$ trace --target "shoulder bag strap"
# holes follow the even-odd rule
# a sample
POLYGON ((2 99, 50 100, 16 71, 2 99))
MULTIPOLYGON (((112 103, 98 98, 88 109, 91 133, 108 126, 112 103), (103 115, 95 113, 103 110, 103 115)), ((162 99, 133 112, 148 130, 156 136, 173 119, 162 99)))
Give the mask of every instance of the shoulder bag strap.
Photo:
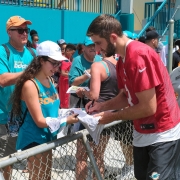
POLYGON ((10 53, 10 51, 8 47, 6 46, 8 45, 3 44, 2 45, 4 48, 6 52, 7 56, 7 60, 9 61, 10 53))
POLYGON ((30 52, 33 57, 35 58, 36 56, 35 52, 31 49, 33 48, 27 47, 26 47, 30 52))

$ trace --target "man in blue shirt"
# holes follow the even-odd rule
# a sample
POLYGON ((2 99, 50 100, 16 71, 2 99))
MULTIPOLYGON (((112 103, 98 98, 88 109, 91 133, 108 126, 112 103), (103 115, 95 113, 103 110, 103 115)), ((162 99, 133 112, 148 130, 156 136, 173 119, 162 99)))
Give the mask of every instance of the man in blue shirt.
MULTIPOLYGON (((9 42, 5 44, 5 47, 1 45, 0 48, 0 104, 0 158, 5 157, 11 154, 16 152, 15 148, 16 142, 16 137, 8 137, 7 134, 6 125, 9 114, 11 110, 11 106, 9 102, 11 94, 12 94, 14 89, 14 85, 19 77, 21 76, 25 68, 29 65, 33 58, 32 52, 29 51, 25 46, 27 42, 28 38, 29 28, 26 26, 32 24, 31 21, 25 19, 19 16, 13 16, 8 19, 6 24, 6 28, 9 38, 9 42)), ((3 169, 3 173, 5 180, 9 180, 10 176, 11 168, 12 167, 8 166, 3 169)))
MULTIPOLYGON (((90 68, 93 62, 100 61, 101 59, 102 58, 98 55, 96 55, 95 46, 94 42, 92 41, 90 37, 86 36, 83 47, 83 53, 75 58, 72 63, 72 65, 69 74, 69 84, 72 86, 87 87, 88 85, 90 76, 87 74, 90 74, 90 68), (86 74, 85 72, 86 69, 86 74)), ((83 92, 79 92, 77 96, 77 94, 71 94, 70 99, 70 108, 73 107, 77 107, 77 103, 79 104, 78 106, 84 107, 87 101, 88 100, 84 98, 84 96, 83 92), (84 101, 80 103, 77 102, 81 100, 84 101)))

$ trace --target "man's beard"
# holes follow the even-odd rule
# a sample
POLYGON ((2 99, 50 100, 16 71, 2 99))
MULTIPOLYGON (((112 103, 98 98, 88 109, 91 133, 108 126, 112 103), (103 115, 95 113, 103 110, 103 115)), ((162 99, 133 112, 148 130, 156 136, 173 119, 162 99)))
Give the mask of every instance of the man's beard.
POLYGON ((106 52, 105 55, 106 53, 106 57, 108 57, 112 56, 116 54, 116 50, 114 46, 111 42, 108 42, 108 45, 105 52, 106 52))

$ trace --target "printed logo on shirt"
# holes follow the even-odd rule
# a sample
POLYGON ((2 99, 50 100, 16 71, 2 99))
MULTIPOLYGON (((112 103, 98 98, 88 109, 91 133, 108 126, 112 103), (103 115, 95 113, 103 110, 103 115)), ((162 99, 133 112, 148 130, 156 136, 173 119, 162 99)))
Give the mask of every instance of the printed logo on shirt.
POLYGON ((42 94, 39 94, 40 97, 39 98, 40 104, 47 104, 54 103, 55 100, 59 99, 57 94, 54 94, 51 96, 48 95, 49 97, 47 97, 47 95, 48 94, 49 94, 49 90, 48 92, 47 90, 48 93, 45 94, 46 96, 46 97, 43 97, 42 94))
POLYGON ((22 61, 14 61, 14 68, 19 69, 26 69, 28 65, 23 63, 22 61))
POLYGON ((156 173, 158 172, 153 172, 151 176, 149 177, 153 180, 158 180, 160 175, 161 174, 156 173))
POLYGON ((146 67, 142 69, 139 69, 140 74, 141 73, 146 70, 146 67))

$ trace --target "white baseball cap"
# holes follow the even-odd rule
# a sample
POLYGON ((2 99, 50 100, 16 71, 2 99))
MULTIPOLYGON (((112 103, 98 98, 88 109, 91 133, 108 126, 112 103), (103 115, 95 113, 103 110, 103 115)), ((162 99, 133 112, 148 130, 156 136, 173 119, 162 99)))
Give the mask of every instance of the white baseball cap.
POLYGON ((50 41, 45 41, 41 43, 40 43, 36 49, 37 53, 37 56, 47 56, 53 59, 53 60, 60 61, 67 60, 67 58, 62 55, 61 50, 58 44, 54 42, 50 41))

